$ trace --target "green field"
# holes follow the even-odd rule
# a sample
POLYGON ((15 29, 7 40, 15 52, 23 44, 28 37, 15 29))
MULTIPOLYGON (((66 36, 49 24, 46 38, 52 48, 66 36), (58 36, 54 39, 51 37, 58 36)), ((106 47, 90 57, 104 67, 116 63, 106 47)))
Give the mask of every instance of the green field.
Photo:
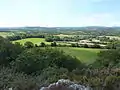
MULTIPOLYGON (((73 56, 74 56, 80 60, 84 63, 85 63, 89 64, 94 62, 95 61, 97 57, 97 53, 101 52, 100 51, 100 49, 96 49, 86 48, 81 48, 67 47, 60 47, 58 48, 62 50, 67 54, 73 56)), ((38 44, 39 46, 40 42, 44 42, 46 44, 51 44, 51 42, 46 42, 44 38, 29 38, 25 39, 13 41, 13 43, 18 42, 20 42, 23 46, 26 41, 30 41, 34 43, 34 44, 38 44)), ((64 42, 63 44, 65 44, 64 42)))
MULTIPOLYGON (((22 44, 23 46, 25 42, 29 41, 35 44, 41 45, 40 44, 40 42, 44 42, 46 44, 50 45, 52 43, 50 42, 46 42, 44 38, 28 38, 24 39, 13 41, 13 43, 18 42, 22 44)), ((67 45, 71 45, 66 43, 61 42, 63 43, 60 42, 56 44, 67 45)))
POLYGON ((46 44, 50 44, 52 42, 46 42, 44 38, 26 38, 28 39, 24 39, 13 41, 13 43, 18 42, 22 44, 23 46, 25 42, 29 41, 35 44, 39 44, 38 45, 42 42, 44 42, 46 44))
POLYGON ((0 36, 5 37, 14 35, 14 33, 10 32, 0 32, 0 36))
POLYGON ((66 47, 60 47, 60 49, 64 51, 66 54, 74 56, 80 60, 84 63, 85 63, 89 64, 94 62, 96 60, 97 56, 97 55, 100 51, 100 49, 96 49, 84 48, 80 48, 66 47))

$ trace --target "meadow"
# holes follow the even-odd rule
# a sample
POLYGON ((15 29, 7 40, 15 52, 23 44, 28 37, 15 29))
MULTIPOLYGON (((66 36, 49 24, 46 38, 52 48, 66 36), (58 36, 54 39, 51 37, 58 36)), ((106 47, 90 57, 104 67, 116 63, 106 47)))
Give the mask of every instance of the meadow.
POLYGON ((5 37, 14 35, 14 33, 10 32, 0 32, 0 36, 5 37))
POLYGON ((41 42, 44 42, 46 44, 50 44, 52 42, 46 42, 44 38, 28 38, 24 39, 13 41, 13 43, 18 42, 23 45, 24 45, 25 42, 29 41, 35 44, 40 45, 41 42))
POLYGON ((87 48, 81 48, 67 47, 61 47, 59 48, 65 52, 65 53, 69 55, 74 56, 78 59, 84 63, 89 64, 93 63, 97 58, 97 54, 99 53, 101 49, 97 49, 87 48))
MULTIPOLYGON (((85 48, 79 48, 75 47, 77 48, 73 47, 57 47, 61 50, 62 50, 67 54, 77 58, 78 59, 84 63, 88 64, 92 63, 97 59, 97 55, 100 51, 100 49, 85 48)), ((49 45, 52 43, 50 42, 46 42, 44 38, 26 38, 28 39, 24 39, 13 41, 13 43, 18 42, 20 42, 23 46, 25 42, 28 41, 32 42, 32 43, 40 45, 40 42, 44 42, 44 43, 49 45)), ((65 43, 60 43, 63 44, 65 43)))

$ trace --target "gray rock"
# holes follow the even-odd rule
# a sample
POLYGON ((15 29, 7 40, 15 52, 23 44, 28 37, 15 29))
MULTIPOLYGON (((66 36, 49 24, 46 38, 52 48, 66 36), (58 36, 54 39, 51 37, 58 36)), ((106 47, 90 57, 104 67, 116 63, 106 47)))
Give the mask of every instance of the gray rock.
POLYGON ((93 90, 91 88, 87 86, 88 87, 86 87, 82 85, 77 84, 69 80, 60 79, 59 81, 58 79, 58 82, 51 84, 47 87, 43 87, 39 90, 93 90))

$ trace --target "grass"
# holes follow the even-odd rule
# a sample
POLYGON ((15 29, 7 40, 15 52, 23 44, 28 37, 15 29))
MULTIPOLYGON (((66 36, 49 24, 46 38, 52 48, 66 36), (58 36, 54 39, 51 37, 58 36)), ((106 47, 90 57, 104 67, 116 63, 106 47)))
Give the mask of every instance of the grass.
POLYGON ((0 32, 0 36, 5 37, 14 35, 14 33, 10 32, 0 32))
POLYGON ((44 42, 46 44, 50 44, 52 42, 46 42, 44 38, 28 38, 24 39, 13 41, 13 43, 18 42, 22 44, 23 46, 25 42, 29 41, 35 44, 39 44, 38 45, 42 42, 44 42))
MULTIPOLYGON (((65 53, 69 55, 74 56, 84 63, 88 64, 92 63, 96 60, 97 56, 97 55, 100 51, 100 49, 96 49, 86 48, 81 48, 67 47, 58 47, 59 49, 64 51, 65 53)), ((44 38, 29 38, 25 39, 13 41, 13 43, 18 42, 20 42, 23 46, 26 41, 30 41, 34 43, 34 44, 38 44, 39 46, 40 42, 44 42, 46 44, 51 44, 51 42, 46 42, 44 38)), ((60 44, 64 44, 66 43, 62 43, 60 44)))
POLYGON ((80 48, 66 47, 61 47, 59 48, 65 52, 65 53, 69 55, 74 56, 80 60, 84 63, 88 64, 92 63, 97 59, 97 55, 100 51, 100 49, 96 49, 84 48, 80 48))
MULTIPOLYGON (((13 41, 13 43, 18 42, 22 44, 23 46, 25 42, 29 41, 35 44, 38 44, 39 46, 40 42, 44 42, 46 44, 50 45, 52 43, 50 42, 46 42, 44 38, 28 38, 24 39, 13 41)), ((66 45, 71 45, 66 43, 61 42, 63 43, 60 42, 57 42, 57 44, 66 45)))

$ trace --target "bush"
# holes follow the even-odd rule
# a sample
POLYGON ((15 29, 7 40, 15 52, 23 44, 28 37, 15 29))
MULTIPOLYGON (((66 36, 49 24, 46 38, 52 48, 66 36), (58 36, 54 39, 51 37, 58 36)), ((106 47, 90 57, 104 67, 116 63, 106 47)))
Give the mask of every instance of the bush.
POLYGON ((51 45, 53 47, 57 46, 56 42, 52 42, 51 45))
POLYGON ((32 42, 28 41, 26 42, 25 42, 24 46, 27 48, 33 48, 34 46, 34 44, 32 42))
POLYGON ((41 47, 45 47, 47 45, 43 42, 41 42, 40 45, 41 47))
POLYGON ((5 65, 5 66, 9 65, 10 62, 15 60, 17 57, 24 49, 20 44, 21 43, 17 43, 13 44, 9 41, 7 39, 1 38, 0 39, 0 65, 5 65))
POLYGON ((89 48, 87 44, 84 44, 83 48, 84 47, 85 48, 89 48))
POLYGON ((43 68, 48 68, 50 66, 56 66, 60 68, 61 67, 66 68, 70 71, 76 68, 82 68, 83 66, 83 64, 77 59, 70 56, 63 54, 65 53, 56 49, 45 48, 39 49, 41 48, 34 48, 32 49, 26 50, 18 56, 18 57, 15 62, 12 63, 14 67, 16 67, 17 70, 22 72, 22 71, 28 74, 29 74, 37 72, 41 72, 41 70, 45 69, 43 68))
POLYGON ((3 90, 9 90, 7 89, 11 87, 12 88, 14 89, 12 90, 38 90, 39 86, 38 82, 37 84, 37 79, 35 77, 26 75, 27 74, 15 72, 13 69, 5 68, 6 67, 0 69, 0 89, 3 90))
POLYGON ((100 66, 103 67, 119 67, 120 60, 119 62, 120 58, 120 49, 109 49, 111 50, 106 50, 102 51, 98 54, 98 58, 94 64, 95 66, 95 64, 99 64, 99 68, 100 66))

